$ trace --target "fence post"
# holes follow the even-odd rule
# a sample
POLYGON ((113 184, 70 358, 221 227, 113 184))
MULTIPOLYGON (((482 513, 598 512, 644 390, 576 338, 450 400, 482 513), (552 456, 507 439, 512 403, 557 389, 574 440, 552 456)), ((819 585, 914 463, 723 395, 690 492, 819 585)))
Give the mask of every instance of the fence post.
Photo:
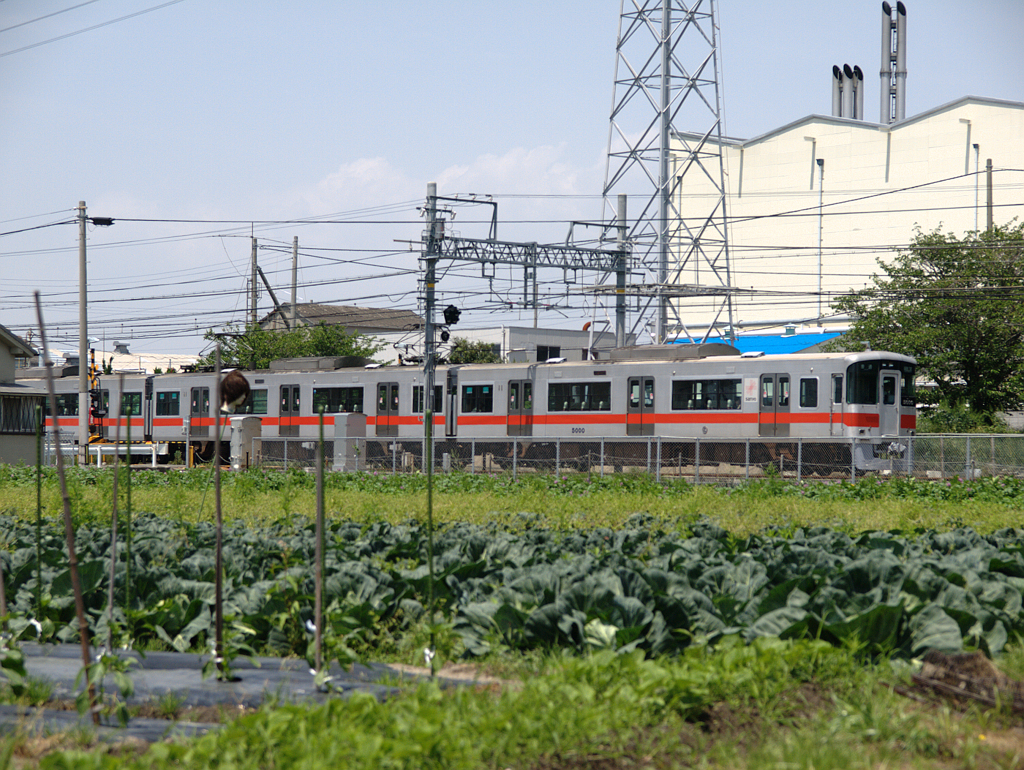
POLYGON ((600 466, 601 472, 600 474, 602 478, 604 477, 605 457, 605 440, 602 436, 600 443, 600 466))
POLYGON ((556 464, 555 468, 556 472, 556 478, 560 473, 560 437, 556 437, 556 455, 555 460, 556 464))
POLYGON ((694 479, 694 483, 695 485, 700 483, 700 438, 695 438, 694 479))
POLYGON ((798 443, 796 481, 800 483, 802 476, 802 438, 798 438, 798 443))
POLYGON ((284 469, 287 470, 288 466, 288 445, 289 441, 286 437, 284 440, 283 455, 284 469))
POLYGON ((470 473, 475 475, 475 459, 476 455, 475 446, 475 438, 471 440, 470 468, 470 473))
POLYGON ((657 438, 657 457, 656 476, 656 480, 659 484, 661 482, 662 460, 662 438, 659 434, 657 438))
POLYGON ((851 481, 852 483, 856 482, 856 461, 855 446, 856 440, 852 438, 850 439, 851 457, 851 481))
POLYGON ((971 451, 971 441, 970 436, 966 436, 965 459, 965 479, 972 479, 971 468, 972 464, 971 451))
POLYGON ((513 481, 517 481, 518 461, 518 439, 514 437, 512 442, 513 464, 513 481))
POLYGON ((750 440, 748 437, 745 441, 745 480, 749 481, 750 475, 750 440))

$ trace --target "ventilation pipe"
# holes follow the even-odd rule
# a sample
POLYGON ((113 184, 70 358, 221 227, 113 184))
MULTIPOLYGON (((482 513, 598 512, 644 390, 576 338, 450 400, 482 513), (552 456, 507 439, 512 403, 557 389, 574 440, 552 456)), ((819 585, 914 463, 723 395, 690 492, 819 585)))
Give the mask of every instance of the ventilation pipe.
POLYGON ((852 117, 858 120, 864 120, 864 86, 863 88, 864 79, 863 72, 859 66, 855 65, 853 68, 854 78, 854 112, 852 117))
POLYGON ((892 122, 891 114, 892 94, 893 85, 891 55, 893 46, 891 8, 888 2, 882 2, 882 22, 880 80, 880 123, 887 124, 892 122))
POLYGON ((842 97, 841 116, 849 118, 854 117, 854 71, 848 64, 844 64, 843 68, 844 82, 842 90, 842 97))
POLYGON ((832 116, 839 117, 842 113, 841 104, 843 84, 843 70, 835 64, 832 68, 833 79, 832 84, 832 116))
POLYGON ((906 9, 903 2, 897 2, 896 29, 897 46, 896 55, 896 121, 905 119, 905 105, 907 70, 906 55, 906 9))

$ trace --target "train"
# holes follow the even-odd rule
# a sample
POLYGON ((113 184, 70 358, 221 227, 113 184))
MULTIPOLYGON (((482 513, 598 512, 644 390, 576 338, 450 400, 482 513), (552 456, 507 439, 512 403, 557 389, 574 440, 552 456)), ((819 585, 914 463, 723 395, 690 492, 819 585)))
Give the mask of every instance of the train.
MULTIPOLYGON (((686 452, 687 442, 721 440, 723 447, 736 446, 751 438, 772 460, 781 445, 818 440, 834 466, 866 470, 878 465, 880 453, 891 459, 916 431, 915 359, 886 351, 770 355, 741 351, 723 342, 641 346, 613 349, 601 360, 570 361, 560 358, 532 363, 437 365, 432 403, 426 403, 424 368, 412 365, 383 365, 347 357, 274 360, 268 369, 244 371, 251 393, 235 414, 259 416, 261 437, 317 439, 322 414, 331 425, 339 414, 364 415, 366 437, 414 446, 423 439, 425 408, 432 410, 434 436, 452 443, 493 440, 517 446, 524 459, 543 457, 555 442, 561 451, 575 439, 581 442, 657 436, 686 452)), ((157 374, 95 375, 91 389, 90 441, 112 441, 116 414, 111 405, 120 402, 123 432, 130 419, 132 439, 160 445, 162 459, 184 456, 186 446, 204 460, 213 456, 216 385, 213 370, 157 374)), ((55 420, 63 431, 78 429, 78 381, 75 369, 55 372, 57 415, 47 413, 47 428, 55 420)), ((24 372, 18 382, 45 389, 43 370, 24 372)), ((228 420, 221 418, 224 442, 230 439, 228 420)))

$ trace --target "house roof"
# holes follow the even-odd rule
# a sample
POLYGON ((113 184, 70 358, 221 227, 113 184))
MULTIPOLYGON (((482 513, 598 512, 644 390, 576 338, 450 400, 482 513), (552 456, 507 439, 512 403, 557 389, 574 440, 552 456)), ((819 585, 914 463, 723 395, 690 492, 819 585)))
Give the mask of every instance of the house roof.
POLYGON ((13 355, 22 355, 31 357, 37 355, 37 351, 33 348, 24 340, 0 324, 0 340, 9 347, 13 355))
MULTIPOLYGON (((312 303, 305 303, 297 305, 297 314, 301 320, 310 325, 324 323, 328 325, 338 325, 355 328, 367 328, 398 331, 412 329, 424 324, 423 318, 411 311, 389 308, 367 308, 352 306, 332 305, 312 303)), ((286 307, 283 311, 275 309, 261 321, 261 325, 277 318, 286 317, 291 309, 286 307)))

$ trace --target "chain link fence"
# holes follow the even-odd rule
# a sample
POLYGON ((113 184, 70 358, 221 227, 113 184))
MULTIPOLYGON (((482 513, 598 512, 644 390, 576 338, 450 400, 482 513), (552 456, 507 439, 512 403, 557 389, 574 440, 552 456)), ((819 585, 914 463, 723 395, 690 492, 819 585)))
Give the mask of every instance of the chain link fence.
MULTIPOLYGON (((434 471, 494 474, 561 474, 582 473, 601 476, 619 473, 644 473, 661 480, 682 479, 692 483, 733 483, 770 476, 800 481, 854 479, 867 474, 928 479, 973 478, 984 476, 1024 476, 1024 435, 925 435, 874 440, 852 439, 672 439, 657 437, 586 439, 541 439, 530 437, 463 439, 434 438, 433 458, 434 471)), ((425 471, 425 439, 335 437, 324 441, 325 467, 332 470, 358 472, 412 473, 425 471)), ((255 438, 252 446, 255 466, 274 469, 315 468, 317 441, 297 438, 255 438)))

